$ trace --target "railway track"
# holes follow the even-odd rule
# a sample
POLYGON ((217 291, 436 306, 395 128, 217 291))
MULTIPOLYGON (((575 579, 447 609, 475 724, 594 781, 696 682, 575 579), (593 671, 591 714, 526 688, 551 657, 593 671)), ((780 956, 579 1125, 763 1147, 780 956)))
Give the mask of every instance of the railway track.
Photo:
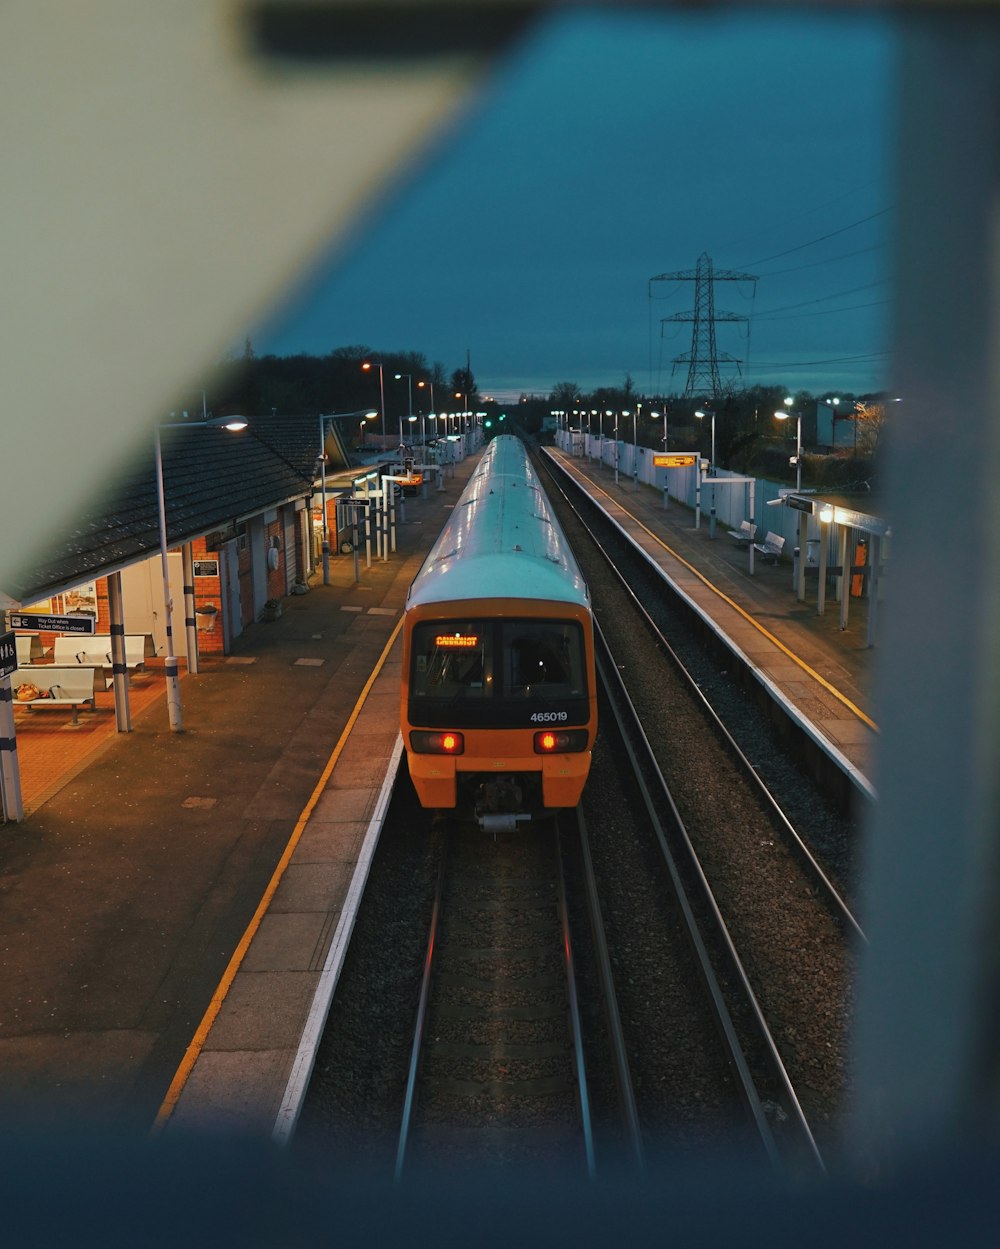
POLYGON ((419 814, 404 770, 379 852, 385 871, 372 871, 373 900, 364 904, 316 1068, 326 1103, 302 1113, 306 1136, 330 1140, 354 1162, 362 1151, 399 1177, 474 1161, 531 1168, 539 1157, 592 1173, 606 1163, 648 1169, 682 1151, 743 1150, 797 1170, 822 1170, 824 1145, 835 1130, 846 1087, 844 1055, 853 945, 862 939, 849 907, 809 844, 812 829, 797 829, 763 789, 759 776, 651 627, 604 558, 593 553, 576 516, 563 517, 592 589, 597 620, 613 621, 612 654, 601 662, 610 692, 602 692, 602 728, 581 810, 587 831, 584 851, 571 829, 491 840, 479 832, 435 829, 419 814), (611 728, 627 702, 634 702, 644 730, 611 728), (580 885, 589 856, 600 897, 580 885), (716 981, 712 1014, 704 1009, 706 976, 716 981), (569 886, 561 886, 554 856, 559 841, 569 886), (390 927, 399 945, 386 949, 390 927), (418 1039, 405 1029, 416 1018, 418 1039))
POLYGON ((636 828, 636 834, 654 836, 672 892, 683 919, 683 932, 692 952, 704 998, 723 1049, 732 1084, 764 1153, 774 1166, 793 1171, 812 1168, 825 1169, 816 1141, 722 914, 619 674, 604 636, 600 637, 598 668, 607 696, 605 704, 631 768, 629 783, 640 796, 646 819, 644 829, 636 828))
POLYGON ((568 1169, 581 1163, 594 1170, 593 1132, 573 952, 558 834, 553 820, 542 826, 489 839, 477 827, 454 823, 449 831, 432 914, 395 1169, 398 1180, 406 1169, 460 1165, 531 1166, 547 1160, 568 1169))
MULTIPOLYGON (((846 1054, 854 953, 864 938, 841 882, 853 875, 834 854, 839 872, 828 871, 825 851, 850 839, 852 829, 832 816, 821 792, 804 780, 791 761, 760 764, 763 751, 776 749, 758 732, 752 763, 702 694, 705 666, 695 681, 653 620, 662 614, 646 582, 641 603, 621 574, 620 550, 607 555, 580 515, 562 499, 555 507, 591 587, 597 619, 604 622, 614 657, 605 661, 634 704, 655 772, 665 780, 673 807, 712 890, 792 1088, 798 1089, 804 1117, 814 1135, 832 1144, 848 1085, 846 1054), (764 771, 792 777, 794 822, 760 777, 764 771)), ((583 803, 606 812, 610 831, 597 854, 603 892, 623 876, 621 849, 632 830, 605 795, 613 771, 598 758, 583 803)), ((673 1024, 661 1022, 638 1029, 639 1042, 631 1054, 638 1081, 650 1082, 674 1060, 650 1038, 673 1024)), ((645 1119, 661 1122, 669 1140, 676 1117, 669 1094, 643 1106, 645 1119)), ((788 1113, 779 1097, 766 1094, 762 1099, 784 1122, 788 1113)), ((611 708, 602 708, 602 749, 608 745, 604 731, 611 708)), ((648 859, 634 865, 634 876, 652 870, 648 859)), ((635 903, 627 891, 622 909, 635 913, 635 903)), ((639 1001, 637 1019, 656 1015, 639 1001)), ((591 826, 601 828, 600 817, 590 816, 591 826)), ((691 1082, 705 1088, 708 1077, 691 1082)))

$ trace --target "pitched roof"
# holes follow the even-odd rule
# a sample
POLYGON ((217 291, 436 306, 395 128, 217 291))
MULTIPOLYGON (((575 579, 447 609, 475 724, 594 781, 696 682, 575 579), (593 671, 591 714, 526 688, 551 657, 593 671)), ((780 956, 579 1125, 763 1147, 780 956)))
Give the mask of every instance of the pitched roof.
MULTIPOLYGON (((202 426, 161 429, 165 511, 168 545, 172 548, 223 527, 311 493, 319 429, 314 418, 307 418, 315 429, 308 468, 297 463, 304 452, 304 423, 295 438, 289 428, 288 457, 281 453, 285 444, 280 436, 268 441, 254 433, 252 426, 238 433, 202 426)), ((33 602, 65 588, 109 574, 159 551, 158 511, 155 460, 151 444, 148 462, 139 462, 98 496, 80 515, 73 531, 32 566, 17 569, 2 590, 21 603, 33 602)))

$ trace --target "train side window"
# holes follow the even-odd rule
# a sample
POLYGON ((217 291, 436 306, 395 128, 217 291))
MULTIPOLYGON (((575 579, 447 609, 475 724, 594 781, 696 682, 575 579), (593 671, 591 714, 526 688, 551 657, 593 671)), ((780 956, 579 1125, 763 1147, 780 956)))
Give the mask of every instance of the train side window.
POLYGON ((475 700, 491 696, 493 691, 492 628, 484 622, 456 621, 423 623, 414 628, 411 645, 411 697, 441 700, 475 700))

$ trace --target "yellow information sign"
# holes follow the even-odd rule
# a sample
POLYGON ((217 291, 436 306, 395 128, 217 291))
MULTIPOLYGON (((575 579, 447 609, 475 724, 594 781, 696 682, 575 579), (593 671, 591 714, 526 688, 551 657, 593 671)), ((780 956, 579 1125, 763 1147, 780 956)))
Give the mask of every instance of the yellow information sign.
POLYGON ((691 467, 697 463, 697 455, 693 453, 687 454, 677 454, 655 453, 653 459, 654 467, 676 468, 691 467))

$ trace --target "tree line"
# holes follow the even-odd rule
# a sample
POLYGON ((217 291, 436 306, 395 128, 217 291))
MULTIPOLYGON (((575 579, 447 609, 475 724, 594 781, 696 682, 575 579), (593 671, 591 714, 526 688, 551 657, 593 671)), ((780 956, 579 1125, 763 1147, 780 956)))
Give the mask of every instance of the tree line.
POLYGON ((794 455, 795 421, 776 422, 774 412, 784 410, 802 414, 804 483, 828 488, 857 479, 871 480, 876 476, 878 447, 888 408, 884 395, 817 395, 801 389, 791 394, 779 386, 759 385, 731 391, 715 399, 642 394, 627 373, 621 384, 584 392, 574 381, 558 381, 547 395, 522 395, 517 405, 501 405, 481 395, 470 366, 449 370, 416 351, 379 351, 362 344, 334 348, 327 354, 257 355, 248 337, 241 356, 228 362, 203 391, 178 404, 178 408, 199 412, 204 402, 215 413, 320 415, 381 408, 383 388, 387 421, 391 424, 400 417, 466 409, 487 412, 492 434, 504 427, 498 419, 504 411, 526 432, 542 439, 551 435, 552 411, 566 413, 569 425, 613 437, 614 413, 618 413, 618 437, 631 441, 634 431, 639 446, 662 450, 665 412, 669 449, 709 451, 710 423, 695 416, 696 410, 715 411, 716 463, 732 470, 782 480, 789 476, 789 441, 794 455), (836 397, 837 431, 836 453, 817 447, 817 405, 836 397))
MULTIPOLYGON (((387 421, 409 415, 412 397, 412 414, 460 410, 467 399, 470 406, 479 400, 475 379, 469 367, 447 370, 441 362, 429 362, 422 353, 410 351, 379 352, 366 345, 340 346, 321 356, 305 353, 283 356, 270 354, 258 355, 248 337, 241 356, 225 363, 210 382, 203 399, 216 415, 239 413, 248 416, 271 414, 319 415, 381 408, 383 388, 387 421)), ((203 400, 202 391, 179 403, 179 408, 200 412, 203 400)))

